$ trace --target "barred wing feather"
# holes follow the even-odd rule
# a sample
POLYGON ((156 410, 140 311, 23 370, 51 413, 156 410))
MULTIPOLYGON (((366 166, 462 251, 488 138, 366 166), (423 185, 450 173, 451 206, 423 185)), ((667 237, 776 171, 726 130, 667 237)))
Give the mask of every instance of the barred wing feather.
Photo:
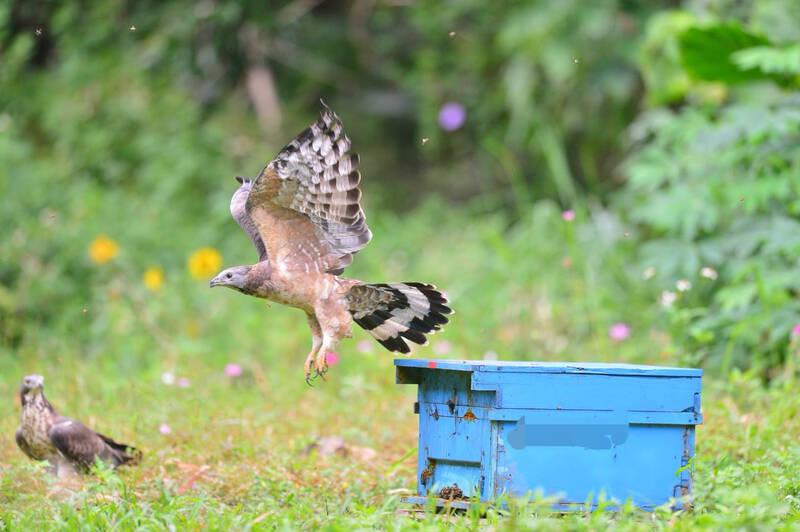
POLYGON ((360 176, 358 171, 359 156, 349 153, 350 141, 343 131, 339 117, 323 103, 324 110, 316 121, 288 144, 259 174, 252 183, 245 205, 246 215, 253 223, 270 259, 287 268, 340 274, 352 261, 352 255, 363 249, 372 237, 360 205, 361 193, 359 188, 360 176))

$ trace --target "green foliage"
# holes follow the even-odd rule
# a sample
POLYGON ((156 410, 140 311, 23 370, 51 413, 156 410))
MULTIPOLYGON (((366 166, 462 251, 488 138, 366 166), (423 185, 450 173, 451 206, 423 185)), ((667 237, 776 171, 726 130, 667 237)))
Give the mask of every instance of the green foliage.
POLYGON ((790 46, 782 47, 762 46, 758 46, 737 51, 732 56, 733 61, 743 70, 750 70, 757 69, 767 74, 779 74, 800 76, 800 44, 796 44, 790 46))
MULTIPOLYGON (((71 4, 48 5, 48 10, 32 12, 23 1, 0 12, 10 22, 0 29, 4 66, 0 75, 0 158, 6 171, 0 174, 0 193, 16 199, 0 206, 0 224, 14 229, 0 244, 0 336, 6 346, 18 346, 29 323, 66 331, 75 316, 110 296, 97 287, 122 275, 137 279, 147 267, 162 266, 169 280, 185 277, 184 264, 190 251, 209 244, 240 263, 253 259, 228 236, 231 227, 225 204, 234 182, 226 176, 254 173, 280 145, 314 116, 318 94, 334 99, 363 160, 365 199, 369 213, 417 203, 421 188, 455 201, 474 200, 476 215, 505 210, 493 223, 500 241, 510 223, 528 218, 533 198, 552 196, 563 202, 577 201, 580 186, 603 191, 618 162, 621 131, 635 112, 637 91, 632 46, 647 10, 626 11, 610 0, 587 8, 566 4, 556 9, 526 3, 489 11, 480 3, 428 3, 407 10, 381 5, 364 22, 364 34, 346 32, 337 13, 262 10, 256 2, 221 1, 215 8, 168 3, 129 12, 123 2, 112 1, 79 8, 71 4), (279 93, 287 97, 284 131, 261 133, 241 87, 252 67, 272 66, 279 93), (95 269, 86 253, 91 240, 102 233, 121 243, 122 253, 111 268, 95 269), (442 132, 435 119, 442 103, 453 98, 467 106, 468 122, 456 132, 442 132), (322 61, 308 61, 307 47, 332 51, 322 61), (400 107, 369 102, 392 102, 400 89, 400 107), (319 86, 323 76, 336 86, 319 86)), ((82 341, 99 341, 102 330, 78 328, 73 335, 82 341)))
POLYGON ((274 91, 279 98, 260 118, 266 137, 278 143, 287 134, 276 125, 283 123, 289 132, 304 124, 320 95, 352 118, 347 125, 361 150, 380 155, 380 162, 364 162, 377 188, 403 192, 409 199, 400 201, 401 194, 386 194, 382 201, 396 208, 414 206, 414 190, 425 187, 459 202, 479 197, 486 209, 523 207, 534 198, 556 198, 564 205, 579 200, 582 192, 603 193, 619 185, 620 133, 635 114, 641 94, 634 60, 637 42, 647 16, 657 10, 657 5, 607 0, 589 3, 572 0, 551 5, 528 2, 503 4, 487 11, 483 2, 422 2, 402 7, 382 1, 367 9, 350 9, 344 4, 327 4, 313 8, 296 1, 268 10, 258 1, 176 2, 139 4, 134 8, 119 0, 81 7, 55 3, 37 11, 23 0, 13 0, 6 12, 2 40, 19 68, 3 69, 9 80, 32 66, 51 68, 63 62, 97 63, 97 68, 115 67, 124 56, 132 81, 143 78, 160 84, 156 92, 174 90, 190 93, 204 118, 226 110, 227 103, 250 96, 249 80, 256 69, 266 69, 270 80, 260 93, 274 91), (467 123, 456 132, 444 132, 435 119, 442 105, 454 99, 467 108, 467 123), (32 33, 36 27, 44 31, 38 38, 32 33))
POLYGON ((743 68, 732 61, 732 54, 743 49, 771 44, 766 37, 744 30, 738 22, 716 24, 706 27, 691 27, 680 35, 679 40, 681 62, 684 69, 692 76, 698 79, 710 81, 719 81, 727 83, 737 83, 764 78, 764 72, 754 68, 743 68))
POLYGON ((683 100, 692 85, 692 80, 680 64, 680 49, 677 37, 684 31, 697 23, 696 17, 686 11, 665 11, 654 15, 648 20, 645 31, 645 36, 639 50, 638 62, 647 91, 647 102, 651 105, 666 104, 683 100))
MULTIPOLYGON (((411 28, 399 27, 416 35, 418 44, 410 48, 399 40, 380 54, 380 63, 402 82, 414 102, 418 118, 417 136, 431 138, 424 156, 432 166, 436 182, 461 191, 461 195, 477 192, 495 201, 498 191, 506 204, 523 206, 535 197, 552 197, 569 206, 585 189, 597 194, 614 187, 620 147, 618 134, 633 117, 639 96, 637 75, 634 68, 635 46, 645 18, 654 8, 648 5, 604 0, 600 2, 568 1, 552 3, 510 3, 487 10, 484 2, 427 2, 410 11, 411 28), (435 121, 439 109, 448 99, 464 103, 469 117, 463 129, 450 134, 440 131, 435 121), (497 177, 490 181, 476 178, 475 171, 497 177)), ((397 35, 398 18, 383 10, 387 35, 397 35)))
POLYGON ((49 323, 69 309, 78 312, 99 294, 91 293, 104 275, 92 270, 87 251, 90 240, 99 234, 125 235, 126 251, 121 261, 128 274, 136 276, 153 263, 172 267, 181 266, 188 252, 205 242, 226 217, 223 191, 234 184, 226 179, 213 189, 211 176, 229 176, 235 163, 222 155, 226 147, 225 133, 211 121, 204 122, 189 98, 177 91, 160 91, 148 80, 129 74, 141 68, 138 62, 122 54, 113 54, 100 60, 68 61, 50 72, 28 75, 26 80, 8 78, 0 90, 3 111, 0 115, 0 156, 6 169, 0 176, 0 194, 9 199, 0 210, 0 223, 10 231, 0 242, 0 295, 0 334, 7 341, 18 339, 26 322, 49 323), (71 88, 54 92, 53 86, 71 88), (101 75, 103 84, 95 81, 101 75))
MULTIPOLYGON (((688 106, 677 112, 656 109, 641 116, 631 129, 635 141, 642 141, 627 163, 628 187, 622 198, 633 220, 647 228, 640 253, 642 267, 654 267, 658 273, 657 281, 664 290, 676 292, 675 283, 682 278, 692 283, 692 290, 678 294, 678 303, 667 311, 672 319, 674 337, 695 363, 710 361, 725 372, 733 365, 745 367, 752 364, 763 370, 780 364, 784 360, 792 326, 800 321, 800 277, 796 276, 797 257, 800 253, 800 204, 797 200, 800 190, 800 114, 796 109, 799 92, 780 93, 769 87, 746 87, 734 93, 730 104, 688 106)), ((782 48, 758 46, 766 40, 732 23, 687 29, 680 37, 682 62, 692 76, 734 84, 752 80, 771 79, 773 73, 792 74, 794 46, 782 48)), ((667 306, 674 296, 665 295, 667 306)))

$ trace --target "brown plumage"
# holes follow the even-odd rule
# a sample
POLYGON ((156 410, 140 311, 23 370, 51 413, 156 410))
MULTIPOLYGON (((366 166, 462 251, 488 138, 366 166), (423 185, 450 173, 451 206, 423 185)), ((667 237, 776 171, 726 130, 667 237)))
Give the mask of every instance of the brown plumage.
POLYGON ((372 237, 360 201, 359 155, 349 153, 350 142, 337 115, 323 103, 323 111, 317 120, 288 144, 254 179, 236 177, 241 186, 234 193, 230 206, 232 216, 248 235, 256 248, 259 263, 228 268, 211 280, 210 286, 226 286, 246 294, 299 308, 305 312, 312 334, 312 348, 306 359, 305 376, 308 381, 313 368, 319 376, 327 370, 326 353, 333 351, 343 337, 351 337, 351 325, 354 320, 390 351, 409 352, 408 340, 420 344, 427 343, 425 335, 439 330, 449 320, 444 316, 451 313, 446 296, 431 285, 422 283, 369 284, 339 276, 372 237))
POLYGON ((132 447, 117 442, 106 436, 91 430, 80 422, 60 415, 44 396, 43 389, 44 378, 39 375, 29 375, 23 379, 20 394, 22 409, 21 423, 16 433, 16 441, 21 450, 32 459, 49 462, 53 473, 60 477, 73 475, 79 472, 87 472, 97 459, 105 462, 115 468, 121 465, 135 463, 140 459, 141 453, 132 447))

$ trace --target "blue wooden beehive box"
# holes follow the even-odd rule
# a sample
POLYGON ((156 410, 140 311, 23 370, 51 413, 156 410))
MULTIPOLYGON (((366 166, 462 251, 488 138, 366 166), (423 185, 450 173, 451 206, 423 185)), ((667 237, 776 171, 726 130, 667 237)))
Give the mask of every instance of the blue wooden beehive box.
POLYGON ((702 369, 618 364, 474 361, 396 359, 397 383, 418 384, 418 400, 414 409, 419 415, 418 496, 406 498, 411 502, 424 502, 428 493, 452 499, 455 485, 465 498, 479 494, 484 501, 505 493, 520 496, 540 489, 545 495, 558 495, 560 509, 584 504, 590 495, 623 502, 629 499, 640 508, 649 509, 692 492, 691 458, 694 454, 695 426, 701 423, 700 400, 702 369))

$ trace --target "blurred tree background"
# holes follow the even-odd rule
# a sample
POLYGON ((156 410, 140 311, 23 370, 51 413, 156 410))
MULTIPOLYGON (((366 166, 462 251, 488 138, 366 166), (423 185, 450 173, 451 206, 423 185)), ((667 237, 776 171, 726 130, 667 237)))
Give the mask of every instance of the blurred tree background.
MULTIPOLYGON (((460 314, 446 333, 458 356, 516 358, 594 358, 705 364, 719 370, 751 367, 767 376, 787 361, 800 327, 800 181, 800 4, 794 0, 600 1, 523 2, 366 0, 265 2, 250 0, 58 2, 13 0, 0 4, 0 344, 6 354, 37 344, 48 350, 67 343, 91 357, 113 349, 121 365, 137 366, 145 349, 204 355, 231 349, 227 337, 299 320, 265 317, 260 304, 229 300, 204 288, 205 269, 255 260, 247 239, 230 220, 227 206, 236 175, 254 175, 283 144, 315 118, 321 97, 339 113, 362 161, 364 203, 376 237, 347 274, 378 280, 405 280, 417 275, 447 288, 460 314)), ((274 347, 303 351, 304 336, 274 347)))

